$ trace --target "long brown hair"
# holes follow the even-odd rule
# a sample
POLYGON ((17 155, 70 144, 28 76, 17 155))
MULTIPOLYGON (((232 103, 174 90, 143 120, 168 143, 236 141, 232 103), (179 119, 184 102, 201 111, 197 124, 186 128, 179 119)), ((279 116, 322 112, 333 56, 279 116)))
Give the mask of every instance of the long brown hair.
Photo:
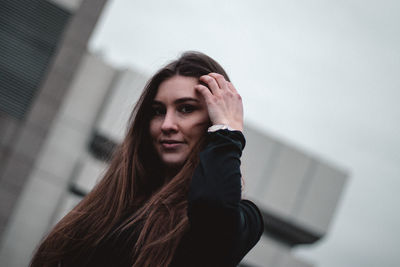
POLYGON ((162 68, 149 80, 131 115, 126 136, 121 144, 114 154, 110 164, 103 178, 85 198, 56 225, 39 246, 31 262, 31 266, 57 266, 60 262, 62 266, 79 266, 84 262, 97 246, 109 242, 123 235, 124 244, 130 246, 128 250, 129 266, 168 266, 171 262, 179 242, 189 226, 187 215, 187 196, 190 180, 198 161, 198 154, 204 143, 204 137, 191 152, 180 171, 170 180, 165 179, 163 167, 152 145, 149 133, 149 124, 152 117, 151 105, 160 84, 164 81, 174 76, 179 75, 198 78, 203 75, 213 72, 220 73, 229 79, 225 71, 216 61, 204 54, 197 52, 185 52, 181 57, 162 68))

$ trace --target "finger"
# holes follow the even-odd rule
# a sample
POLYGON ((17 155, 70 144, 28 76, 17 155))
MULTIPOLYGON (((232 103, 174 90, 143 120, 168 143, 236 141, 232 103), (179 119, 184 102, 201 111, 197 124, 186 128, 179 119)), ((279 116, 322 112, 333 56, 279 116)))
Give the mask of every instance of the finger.
POLYGON ((227 82, 227 85, 229 89, 230 90, 235 93, 238 94, 238 92, 234 86, 231 82, 227 82))
POLYGON ((213 95, 209 88, 203 85, 199 84, 194 86, 195 90, 197 90, 204 98, 206 102, 206 103, 210 103, 212 100, 213 95))
POLYGON ((220 74, 216 73, 209 73, 208 75, 212 77, 217 81, 219 88, 226 90, 228 90, 229 89, 227 83, 227 82, 224 76, 220 74))
POLYGON ((200 80, 207 84, 210 89, 212 93, 212 94, 216 95, 220 95, 220 89, 218 84, 216 80, 212 77, 208 75, 204 75, 200 77, 200 80))

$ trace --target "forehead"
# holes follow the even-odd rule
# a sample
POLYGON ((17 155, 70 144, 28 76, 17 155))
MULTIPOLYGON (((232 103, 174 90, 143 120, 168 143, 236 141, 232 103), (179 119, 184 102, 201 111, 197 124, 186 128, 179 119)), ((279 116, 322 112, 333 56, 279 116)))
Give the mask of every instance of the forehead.
POLYGON ((194 77, 189 77, 176 75, 168 79, 161 83, 159 87, 156 95, 154 100, 161 101, 166 101, 189 97, 192 98, 199 99, 200 95, 195 89, 194 86, 198 84, 198 79, 194 77))

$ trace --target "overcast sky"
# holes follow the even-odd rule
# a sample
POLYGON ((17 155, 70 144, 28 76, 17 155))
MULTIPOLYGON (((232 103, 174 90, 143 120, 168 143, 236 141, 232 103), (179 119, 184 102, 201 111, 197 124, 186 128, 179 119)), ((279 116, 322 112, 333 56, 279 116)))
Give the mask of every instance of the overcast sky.
POLYGON ((327 238, 314 245, 298 249, 295 254, 316 263, 319 267, 371 266, 400 267, 399 245, 400 227, 400 138, 400 1, 380 1, 360 0, 336 1, 332 0, 278 1, 209 0, 197 1, 182 0, 156 1, 109 0, 108 4, 90 42, 90 49, 102 53, 107 60, 120 67, 136 67, 150 74, 184 50, 198 50, 209 54, 224 66, 244 100, 246 121, 303 149, 346 169, 351 174, 327 238))

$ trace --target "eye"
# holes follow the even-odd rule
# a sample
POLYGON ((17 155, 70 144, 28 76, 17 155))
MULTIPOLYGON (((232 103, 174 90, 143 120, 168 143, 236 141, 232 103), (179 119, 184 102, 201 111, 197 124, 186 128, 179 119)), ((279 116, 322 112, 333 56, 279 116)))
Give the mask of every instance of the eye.
POLYGON ((154 116, 158 116, 165 115, 165 108, 161 106, 153 106, 152 109, 152 115, 154 116))
POLYGON ((186 114, 188 114, 194 111, 197 108, 194 106, 189 104, 185 104, 180 106, 179 105, 178 111, 179 109, 179 112, 186 114))

